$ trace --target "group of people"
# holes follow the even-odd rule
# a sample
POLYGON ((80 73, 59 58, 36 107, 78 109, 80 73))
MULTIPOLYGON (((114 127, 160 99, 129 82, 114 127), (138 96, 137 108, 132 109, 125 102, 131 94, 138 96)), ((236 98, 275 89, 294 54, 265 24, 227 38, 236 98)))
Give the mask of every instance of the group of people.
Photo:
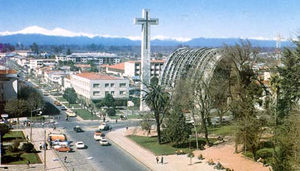
POLYGON ((159 156, 156 156, 156 160, 157 164, 162 163, 160 164, 164 164, 164 157, 162 155, 159 159, 159 156))

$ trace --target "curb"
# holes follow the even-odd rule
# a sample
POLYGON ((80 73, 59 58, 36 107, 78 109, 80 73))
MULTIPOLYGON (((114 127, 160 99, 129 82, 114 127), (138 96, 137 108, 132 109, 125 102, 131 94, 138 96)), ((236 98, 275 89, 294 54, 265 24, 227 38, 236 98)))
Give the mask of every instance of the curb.
MULTIPOLYGON (((128 154, 134 159, 140 163, 147 168, 147 169, 152 170, 150 167, 143 162, 137 158, 132 154, 129 152, 124 148, 113 140, 108 137, 109 133, 106 135, 107 139, 108 139, 114 144, 118 146, 119 148, 120 149, 124 152, 128 154)), ((124 128, 119 128, 122 129, 124 128)))

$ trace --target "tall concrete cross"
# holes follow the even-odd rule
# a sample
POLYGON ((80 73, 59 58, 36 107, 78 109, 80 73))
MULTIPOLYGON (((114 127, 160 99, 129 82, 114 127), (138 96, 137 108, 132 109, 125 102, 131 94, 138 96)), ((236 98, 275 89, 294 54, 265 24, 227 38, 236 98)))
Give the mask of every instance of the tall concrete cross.
POLYGON ((142 25, 142 34, 141 53, 141 74, 140 76, 141 80, 141 84, 140 103, 140 111, 144 111, 149 109, 148 108, 144 101, 142 99, 146 93, 143 91, 147 89, 145 85, 143 83, 149 84, 151 75, 150 74, 150 25, 158 25, 159 21, 157 18, 150 18, 149 10, 147 9, 143 9, 142 14, 142 18, 135 18, 134 23, 137 24, 142 25))

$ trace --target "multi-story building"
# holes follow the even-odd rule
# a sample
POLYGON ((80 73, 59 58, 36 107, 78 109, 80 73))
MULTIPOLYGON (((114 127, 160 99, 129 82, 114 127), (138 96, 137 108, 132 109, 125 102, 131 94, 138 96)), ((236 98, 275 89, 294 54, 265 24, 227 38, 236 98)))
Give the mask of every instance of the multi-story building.
POLYGON ((0 66, 0 113, 4 113, 4 107, 7 101, 12 99, 16 99, 17 98, 18 86, 18 81, 17 72, 14 70, 10 70, 2 66, 0 66))
POLYGON ((71 75, 70 79, 71 81, 72 87, 75 89, 76 93, 88 99, 92 100, 96 100, 103 99, 107 93, 111 94, 114 98, 122 99, 130 97, 129 96, 129 80, 117 77, 115 77, 98 73, 86 72, 88 73, 80 73, 75 75, 71 75))
POLYGON ((59 61, 72 61, 75 63, 87 63, 88 61, 92 61, 96 63, 94 64, 116 64, 121 62, 120 57, 114 54, 106 53, 73 53, 72 55, 62 56, 57 56, 56 59, 57 63, 59 61))
POLYGON ((30 67, 29 65, 30 69, 36 70, 34 69, 36 69, 43 66, 53 65, 57 64, 56 63, 55 59, 30 59, 30 65, 29 63, 30 67))
MULTIPOLYGON (((125 76, 132 77, 140 77, 141 73, 141 61, 127 61, 126 63, 125 61, 124 74, 125 76)), ((160 74, 162 70, 165 60, 151 60, 150 69, 151 70, 150 72, 152 78, 154 76, 159 77, 160 74)))

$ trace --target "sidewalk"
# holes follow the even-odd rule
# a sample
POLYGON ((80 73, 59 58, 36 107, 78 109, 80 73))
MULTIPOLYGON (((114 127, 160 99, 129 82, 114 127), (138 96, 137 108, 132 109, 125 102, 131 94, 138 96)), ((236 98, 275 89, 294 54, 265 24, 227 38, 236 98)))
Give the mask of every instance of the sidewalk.
MULTIPOLYGON (((47 150, 46 153, 46 158, 47 170, 56 171, 63 171, 65 170, 63 165, 53 150, 47 150)), ((44 129, 42 128, 33 128, 32 131, 32 135, 33 143, 35 147, 35 149, 39 150, 39 146, 44 142, 44 129)), ((30 128, 25 128, 27 129, 23 130, 25 137, 28 135, 29 138, 30 136, 30 128)), ((44 152, 42 149, 42 152, 38 154, 42 162, 44 162, 44 152)), ((47 134, 54 131, 53 130, 52 128, 45 128, 46 130, 46 134, 47 134)), ((43 164, 39 164, 41 165, 40 170, 44 169, 43 168, 43 164)), ((33 170, 35 169, 34 167, 33 170)), ((28 168, 27 170, 29 170, 28 168)))
POLYGON ((206 162, 200 163, 198 159, 194 158, 193 159, 193 164, 189 166, 190 160, 186 155, 172 155, 164 156, 164 164, 157 164, 156 161, 155 157, 156 157, 153 153, 141 147, 126 137, 126 129, 124 128, 120 129, 110 132, 106 135, 108 139, 109 139, 126 151, 131 154, 134 158, 142 163, 146 166, 151 170, 168 171, 190 171, 195 170, 210 171, 214 171, 213 167, 209 166, 206 162))

